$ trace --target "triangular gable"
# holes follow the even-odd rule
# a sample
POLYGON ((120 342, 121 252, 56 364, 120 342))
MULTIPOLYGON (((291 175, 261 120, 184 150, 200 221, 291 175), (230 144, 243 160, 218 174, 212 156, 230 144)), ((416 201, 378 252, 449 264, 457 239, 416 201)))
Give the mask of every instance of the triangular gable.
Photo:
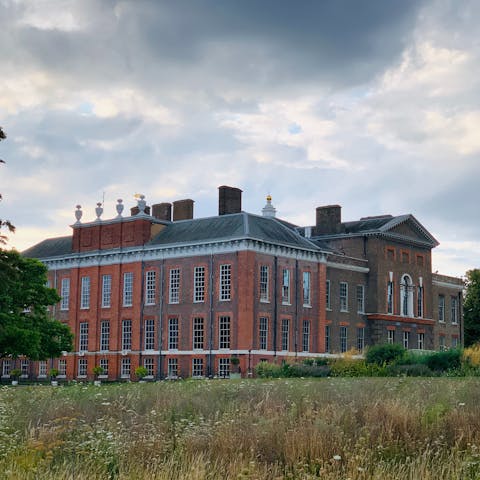
POLYGON ((415 242, 425 243, 433 247, 434 247, 440 244, 417 219, 412 214, 395 217, 389 222, 380 228, 383 233, 392 235, 393 236, 398 236, 399 238, 410 239, 415 242))

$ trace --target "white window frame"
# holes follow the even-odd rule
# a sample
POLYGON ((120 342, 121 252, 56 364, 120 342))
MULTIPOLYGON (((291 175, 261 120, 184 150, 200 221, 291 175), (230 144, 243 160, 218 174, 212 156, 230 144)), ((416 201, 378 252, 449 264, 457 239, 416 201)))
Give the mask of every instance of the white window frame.
POLYGON ((102 276, 102 308, 110 308, 111 306, 111 301, 112 281, 112 277, 110 274, 106 274, 102 276))
POLYGON ((447 349, 446 344, 446 337, 443 335, 439 335, 439 350, 441 351, 445 351, 447 349))
POLYGON ((194 297, 193 299, 194 303, 201 303, 205 302, 205 278, 206 270, 204 266, 194 266, 194 297))
MULTIPOLYGON (((78 359, 78 377, 82 377, 82 378, 87 376, 87 365, 88 367, 87 359, 82 357, 78 359)), ((40 374, 39 372, 39 376, 44 376, 40 374)))
POLYGON ((394 314, 394 282, 392 281, 388 281, 387 286, 387 314, 394 314))
POLYGON ((330 325, 326 325, 325 328, 325 351, 326 353, 330 353, 331 349, 331 329, 330 325))
POLYGON ((365 347, 365 327, 357 327, 357 350, 362 353, 364 351, 365 347))
POLYGON ((357 313, 362 314, 366 313, 365 312, 365 287, 362 283, 356 286, 357 313))
POLYGON ((122 320, 122 350, 127 351, 131 350, 132 348, 132 320, 130 319, 126 319, 122 320))
POLYGON ((303 287, 303 306, 306 307, 311 307, 311 272, 309 271, 304 271, 302 275, 303 287))
POLYGON ((309 352, 310 350, 310 321, 308 320, 304 320, 302 324, 302 351, 305 352, 309 352))
POLYGON ((89 330, 89 326, 88 322, 80 322, 79 327, 79 352, 84 352, 88 351, 89 330))
POLYGON ((155 369, 155 365, 154 358, 148 357, 147 357, 143 359, 143 365, 144 367, 147 371, 147 376, 149 377, 153 377, 154 375, 155 369))
POLYGON ((290 270, 286 268, 282 270, 282 304, 286 305, 290 305, 290 270))
POLYGON ((90 307, 90 277, 88 276, 83 276, 81 279, 81 292, 80 309, 89 309, 90 307))
POLYGON ((260 302, 263 303, 269 303, 269 265, 261 265, 259 274, 260 302))
POLYGON ((231 333, 231 321, 230 316, 220 316, 218 324, 219 332, 219 340, 218 345, 220 350, 230 349, 231 339, 230 337, 231 333))
POLYGON ((178 304, 180 299, 180 268, 172 268, 169 272, 169 304, 178 304))
POLYGON ((281 331, 282 351, 287 351, 289 350, 290 338, 290 320, 285 318, 283 320, 282 318, 281 331))
POLYGON ((340 353, 344 353, 348 351, 348 330, 347 326, 342 325, 344 326, 340 326, 340 331, 339 329, 340 337, 340 353))
POLYGON ((438 318, 440 323, 445 323, 445 307, 446 303, 445 299, 445 295, 439 293, 438 298, 438 318))
POLYGON ((394 344, 395 342, 395 330, 387 330, 387 343, 390 344, 394 344))
POLYGON ((326 280, 326 310, 331 310, 331 282, 330 280, 326 280))
POLYGON ((348 312, 348 282, 340 282, 339 287, 340 312, 348 312))
POLYGON ((12 361, 9 359, 5 359, 3 360, 2 369, 2 377, 9 377, 12 369, 12 361))
POLYGON ((155 323, 154 319, 146 319, 145 321, 144 332, 144 338, 145 350, 154 350, 155 348, 155 323))
POLYGON ((59 359, 57 364, 59 373, 59 376, 63 376, 62 377, 66 376, 67 367, 67 363, 66 359, 59 359))
POLYGON ((192 338, 193 344, 192 346, 194 350, 204 350, 204 328, 205 322, 203 317, 198 316, 193 318, 193 333, 192 338))
POLYGON ((28 359, 22 359, 20 363, 21 377, 26 378, 29 376, 30 363, 28 359))
POLYGON ((156 305, 156 270, 149 270, 145 272, 145 305, 156 305))
POLYGON ((259 320, 259 349, 262 350, 267 350, 268 348, 268 317, 260 317, 259 320))
POLYGON ((125 272, 123 276, 123 307, 131 307, 133 304, 133 272, 125 272))
POLYGON ((168 350, 178 350, 179 346, 179 317, 170 317, 168 321, 168 350))
POLYGON ((230 376, 230 359, 228 358, 219 358, 218 367, 218 376, 222 378, 226 378, 230 376))
POLYGON ((106 358, 101 358, 99 361, 99 365, 103 370, 101 375, 107 377, 108 377, 109 371, 109 360, 106 358))
POLYGON ((414 286, 411 278, 409 274, 404 274, 401 279, 400 288, 400 312, 401 316, 414 317, 413 308, 413 292, 414 286))
POLYGON ((168 369, 168 377, 173 378, 179 377, 178 376, 178 358, 168 358, 168 363, 167 361, 168 369))
POLYGON ((204 376, 204 365, 203 358, 193 358, 192 361, 192 377, 195 378, 200 378, 204 376))
POLYGON ((104 352, 105 351, 109 351, 110 343, 110 321, 108 320, 102 320, 100 326, 100 351, 104 352))
POLYGON ((131 374, 131 359, 128 357, 121 359, 121 377, 124 378, 130 378, 131 374))
POLYGON ((219 301, 231 301, 231 264, 221 264, 220 266, 220 270, 219 301))
POLYGON ((424 314, 424 287, 419 285, 417 288, 417 315, 419 318, 423 318, 424 314))
POLYGON ((403 346, 405 349, 409 349, 410 339, 410 332, 408 331, 403 331, 403 346))
POLYGON ((451 296, 451 306, 450 313, 451 321, 452 325, 458 325, 458 303, 459 305, 458 298, 455 296, 451 296))
POLYGON ((417 333, 417 348, 421 350, 423 350, 425 347, 425 334, 423 333, 417 333))
POLYGON ((66 277, 61 279, 61 299, 60 310, 65 311, 69 310, 70 287, 70 278, 66 277))

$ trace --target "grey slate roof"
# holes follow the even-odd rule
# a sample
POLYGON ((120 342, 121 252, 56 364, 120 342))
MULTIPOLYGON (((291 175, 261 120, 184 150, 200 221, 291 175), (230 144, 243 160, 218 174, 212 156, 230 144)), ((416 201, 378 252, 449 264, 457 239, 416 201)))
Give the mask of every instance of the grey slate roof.
POLYGON ((37 244, 22 252, 22 255, 29 258, 49 258, 51 257, 67 255, 72 253, 72 236, 62 236, 64 237, 59 237, 47 239, 37 244))
MULTIPOLYGON (((315 251, 322 250, 317 245, 301 236, 293 227, 293 225, 274 218, 270 218, 242 212, 241 213, 212 217, 171 222, 160 232, 148 242, 145 246, 169 246, 195 244, 214 241, 225 241, 237 239, 254 239, 270 243, 315 251)), ((33 258, 51 258, 72 254, 72 236, 67 236, 47 239, 24 251, 23 255, 33 258)))

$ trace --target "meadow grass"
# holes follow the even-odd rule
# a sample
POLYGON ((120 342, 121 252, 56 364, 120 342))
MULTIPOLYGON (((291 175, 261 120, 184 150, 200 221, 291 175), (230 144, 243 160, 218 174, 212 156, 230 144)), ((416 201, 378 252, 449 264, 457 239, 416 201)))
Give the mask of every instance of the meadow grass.
POLYGON ((25 479, 256 479, 314 479, 338 480, 397 479, 426 480, 453 479, 464 480, 480 478, 480 378, 349 378, 191 381, 93 386, 81 385, 54 388, 45 386, 0 389, 0 478, 25 479))

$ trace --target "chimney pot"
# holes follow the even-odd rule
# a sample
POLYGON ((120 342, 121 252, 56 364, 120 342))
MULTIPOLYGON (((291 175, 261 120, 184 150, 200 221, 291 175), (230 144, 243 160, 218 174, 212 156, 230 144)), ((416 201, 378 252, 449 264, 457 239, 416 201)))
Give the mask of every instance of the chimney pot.
POLYGON ((219 215, 222 215, 240 213, 242 210, 242 190, 238 188, 234 187, 226 186, 219 186, 219 215))
POLYGON ((163 202, 165 203, 161 203, 152 205, 152 216, 160 220, 162 220, 171 221, 172 215, 172 204, 167 202, 163 202))
POLYGON ((327 234, 340 233, 341 227, 341 205, 329 205, 327 206, 321 206, 316 209, 316 221, 315 234, 318 235, 323 234, 327 234))
POLYGON ((194 201, 191 199, 185 199, 181 200, 173 201, 173 221, 193 219, 193 213, 194 201))

